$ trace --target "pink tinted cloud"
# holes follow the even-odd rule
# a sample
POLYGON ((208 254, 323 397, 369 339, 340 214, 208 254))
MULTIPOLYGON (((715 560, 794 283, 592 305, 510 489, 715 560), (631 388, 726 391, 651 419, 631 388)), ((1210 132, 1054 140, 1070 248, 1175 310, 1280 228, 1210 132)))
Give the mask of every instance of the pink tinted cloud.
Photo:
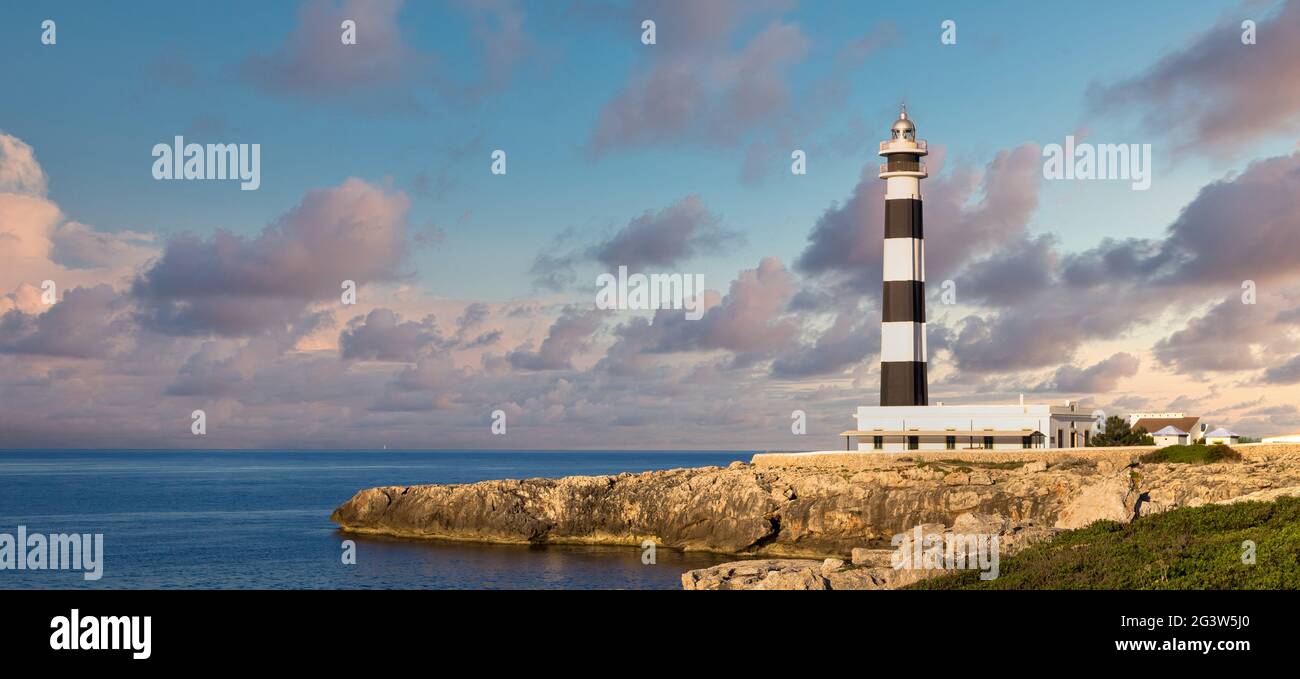
POLYGON ((1180 50, 1165 57, 1139 75, 1111 85, 1093 85, 1088 92, 1095 111, 1137 112, 1148 129, 1172 135, 1182 151, 1199 150, 1217 154, 1240 151, 1242 146, 1263 137, 1300 131, 1300 62, 1300 0, 1287 0, 1271 19, 1256 11, 1235 12, 1180 50), (1241 23, 1245 18, 1257 21, 1256 44, 1243 44, 1241 23))
POLYGON ((166 334, 238 336, 281 327, 298 319, 311 303, 339 296, 345 279, 360 284, 400 280, 405 254, 409 200, 402 192, 390 193, 356 178, 338 186, 309 192, 299 204, 251 239, 219 230, 211 239, 185 237, 169 240, 161 257, 135 279, 131 290, 140 307, 142 323, 166 334))

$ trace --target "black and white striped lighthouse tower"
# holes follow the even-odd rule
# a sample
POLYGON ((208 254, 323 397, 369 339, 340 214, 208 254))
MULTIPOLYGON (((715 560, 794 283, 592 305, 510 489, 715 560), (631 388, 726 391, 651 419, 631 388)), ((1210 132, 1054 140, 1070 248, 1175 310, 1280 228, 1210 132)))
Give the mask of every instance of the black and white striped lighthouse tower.
POLYGON ((905 406, 928 405, 926 333, 924 295, 924 250, 920 180, 928 176, 926 167, 920 159, 928 153, 926 141, 916 139, 915 127, 903 106, 897 121, 892 126, 890 139, 880 143, 880 154, 888 161, 879 167, 879 177, 886 181, 884 233, 880 406, 905 406))

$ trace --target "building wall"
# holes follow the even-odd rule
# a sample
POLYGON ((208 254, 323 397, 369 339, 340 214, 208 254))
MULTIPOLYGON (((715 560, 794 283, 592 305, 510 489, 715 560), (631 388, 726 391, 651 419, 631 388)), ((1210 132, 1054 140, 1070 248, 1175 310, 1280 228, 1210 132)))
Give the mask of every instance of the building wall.
MULTIPOLYGON (((860 437, 857 450, 863 452, 881 451, 886 452, 902 452, 908 450, 936 451, 949 450, 975 451, 984 450, 1006 451, 1011 450, 1025 450, 1023 437, 994 437, 992 448, 985 448, 984 437, 976 431, 973 446, 970 437, 970 433, 953 432, 955 439, 953 448, 948 448, 946 436, 931 437, 927 436, 919 437, 917 449, 908 449, 906 437, 885 437, 881 449, 875 449, 872 437, 860 437)), ((1048 447, 1045 440, 1039 444, 1031 444, 1035 450, 1048 447)))
MULTIPOLYGON (((1028 429, 1044 433, 1043 449, 1084 447, 1093 430, 1094 422, 1090 414, 1075 407, 1029 404, 1022 405, 886 406, 862 406, 857 411, 857 429, 865 431, 877 430, 898 431, 913 429, 927 431, 953 430, 958 448, 969 449, 969 436, 976 435, 977 447, 982 447, 982 430, 1017 431, 1028 429)), ((994 442, 994 450, 1024 449, 1021 437, 998 437, 994 442)), ((922 437, 918 450, 946 450, 946 443, 943 437, 922 437)), ((906 437, 885 437, 883 450, 890 452, 907 450, 906 437)), ((872 436, 862 436, 856 444, 859 451, 875 450, 872 436)))

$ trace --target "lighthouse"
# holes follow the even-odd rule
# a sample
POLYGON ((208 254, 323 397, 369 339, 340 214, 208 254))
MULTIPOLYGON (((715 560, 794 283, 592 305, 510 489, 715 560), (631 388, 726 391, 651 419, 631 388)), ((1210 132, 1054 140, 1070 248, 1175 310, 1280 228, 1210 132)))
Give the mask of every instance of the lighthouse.
POLYGON ((1063 449, 1086 447, 1098 421, 1074 399, 1059 405, 1024 403, 1023 397, 1018 404, 928 404, 926 325, 924 302, 924 248, 920 181, 929 175, 922 159, 928 154, 926 142, 916 138, 916 127, 903 107, 888 139, 879 143, 880 154, 887 161, 879 166, 879 177, 886 181, 884 232, 880 405, 858 406, 855 416, 857 427, 843 432, 846 450, 864 452, 1063 449))
POLYGON ((926 141, 916 139, 916 129, 904 106, 892 127, 889 140, 880 142, 879 152, 886 160, 879 168, 879 177, 886 181, 884 230, 880 406, 928 406, 926 332, 924 294, 924 248, 920 181, 928 176, 926 165, 920 160, 928 153, 926 141))

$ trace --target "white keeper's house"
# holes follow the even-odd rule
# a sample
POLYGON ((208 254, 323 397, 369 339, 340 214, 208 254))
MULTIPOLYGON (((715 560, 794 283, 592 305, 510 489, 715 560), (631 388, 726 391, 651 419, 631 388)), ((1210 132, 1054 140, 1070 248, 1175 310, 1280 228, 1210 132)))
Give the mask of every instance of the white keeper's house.
POLYGON ((842 432, 848 450, 873 451, 984 449, 989 450, 1079 448, 1087 445, 1094 425, 1093 417, 1070 400, 1062 405, 1028 404, 1006 405, 929 405, 926 334, 923 208, 920 182, 929 175, 923 160, 929 150, 926 142, 916 138, 916 128, 904 109, 892 127, 890 139, 880 142, 880 154, 888 161, 879 167, 879 177, 886 181, 883 262, 881 369, 880 406, 862 406, 856 410, 857 429, 842 432))
POLYGON ((843 432, 850 450, 866 451, 949 450, 985 449, 992 450, 1079 448, 1088 444, 1095 422, 1090 413, 1081 410, 1076 401, 1060 405, 1037 404, 985 405, 885 406, 862 406, 857 409, 857 429, 843 432))

